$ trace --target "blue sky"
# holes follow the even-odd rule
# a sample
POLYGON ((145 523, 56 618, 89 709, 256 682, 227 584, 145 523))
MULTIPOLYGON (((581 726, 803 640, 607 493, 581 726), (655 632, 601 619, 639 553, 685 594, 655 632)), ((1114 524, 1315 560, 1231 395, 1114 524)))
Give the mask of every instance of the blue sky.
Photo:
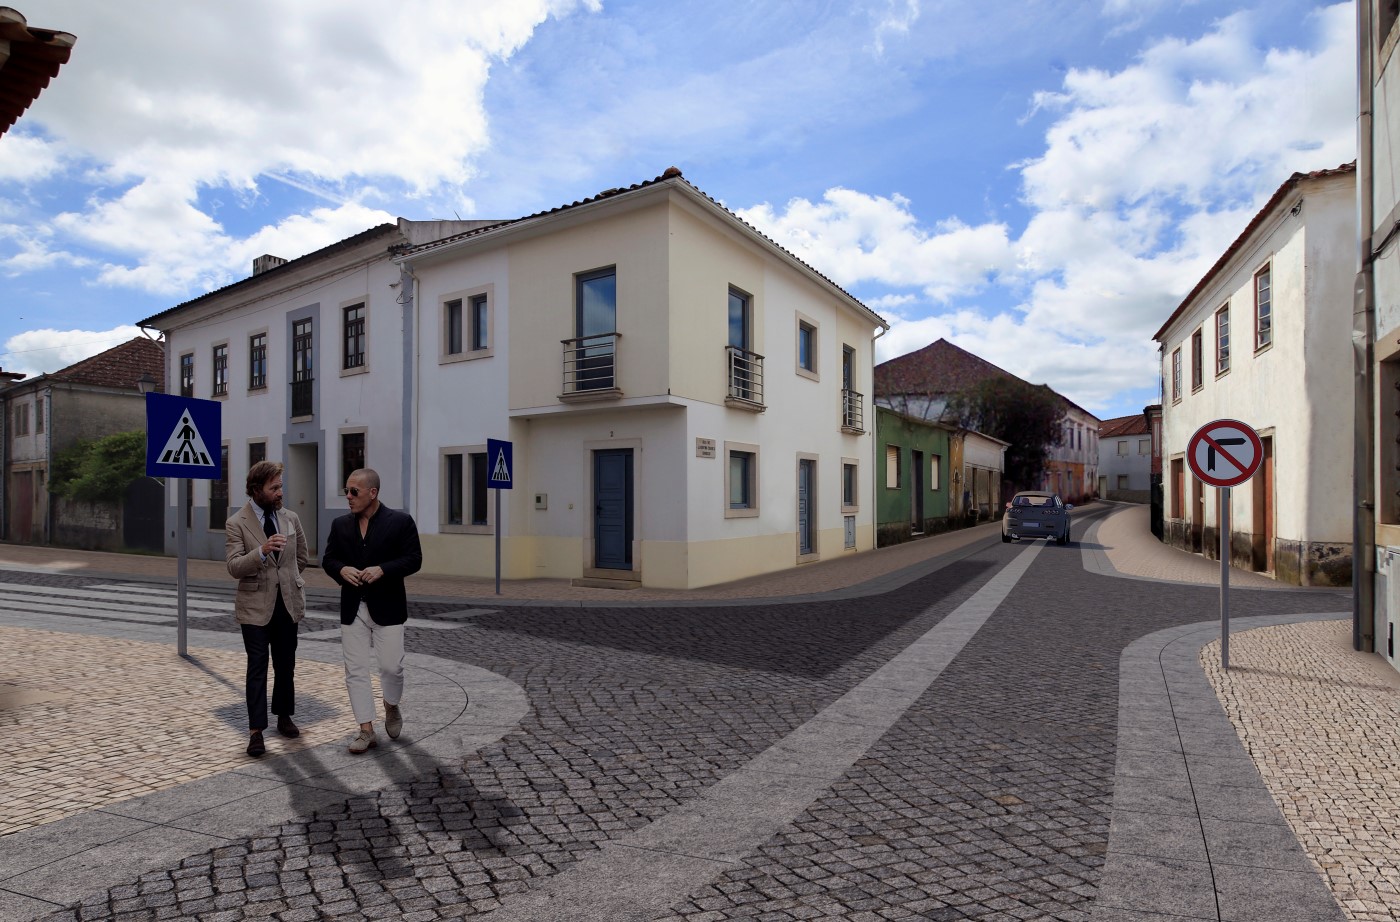
POLYGON ((390 6, 321 1, 225 5, 49 0, 22 11, 33 25, 77 34, 72 60, 0 144, 0 368, 48 372, 135 335, 134 321, 249 274, 253 257, 265 252, 292 258, 392 218, 517 217, 681 168, 686 177, 882 313, 893 327, 877 344, 882 361, 944 337, 1033 382, 1045 382, 1103 418, 1134 413, 1158 397, 1154 331, 1275 189, 1293 172, 1332 167, 1355 158, 1354 11, 1352 4, 1191 0, 1029 0, 999 7, 963 0, 832 2, 535 0, 407 1, 390 6))

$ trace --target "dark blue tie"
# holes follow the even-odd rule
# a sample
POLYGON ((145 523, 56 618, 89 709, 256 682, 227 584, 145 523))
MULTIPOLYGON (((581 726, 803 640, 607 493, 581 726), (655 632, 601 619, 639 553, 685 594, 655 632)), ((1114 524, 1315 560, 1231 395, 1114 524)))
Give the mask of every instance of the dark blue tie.
MULTIPOLYGON (((277 522, 276 523, 275 513, 264 509, 264 529, 265 535, 269 538, 278 533, 277 522)), ((275 564, 278 560, 278 555, 276 551, 273 551, 271 556, 275 564)))

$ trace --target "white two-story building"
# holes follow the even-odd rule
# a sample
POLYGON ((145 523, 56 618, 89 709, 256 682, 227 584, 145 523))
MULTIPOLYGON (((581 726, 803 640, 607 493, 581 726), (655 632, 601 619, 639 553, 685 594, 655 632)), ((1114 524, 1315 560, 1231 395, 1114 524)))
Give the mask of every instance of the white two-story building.
POLYGON ((1285 181, 1159 330, 1163 381, 1162 457, 1164 465, 1165 541, 1215 558, 1218 554, 1219 493, 1193 476, 1185 455, 1188 441, 1200 426, 1221 418, 1237 419, 1255 428, 1264 446, 1261 466, 1250 481, 1231 490, 1231 564, 1272 574, 1281 582, 1308 585, 1347 585, 1352 575, 1352 412, 1351 315, 1354 257, 1356 170, 1353 164, 1294 176, 1285 181))
POLYGON ((696 587, 777 570, 874 546, 873 412, 869 400, 874 334, 885 322, 850 295, 671 171, 655 179, 522 219, 453 228, 400 221, 371 231, 143 321, 170 336, 174 382, 190 355, 194 396, 225 399, 224 440, 234 462, 231 497, 196 486, 192 521, 210 557, 222 514, 242 501, 242 476, 254 456, 286 460, 289 503, 323 539, 348 470, 367 464, 382 473, 384 501, 407 508, 419 522, 427 573, 487 576, 494 571, 495 500, 487 439, 513 443, 512 488, 500 496, 503 576, 573 578, 620 586, 696 587), (230 391, 227 371, 256 361, 264 342, 267 375, 230 391))

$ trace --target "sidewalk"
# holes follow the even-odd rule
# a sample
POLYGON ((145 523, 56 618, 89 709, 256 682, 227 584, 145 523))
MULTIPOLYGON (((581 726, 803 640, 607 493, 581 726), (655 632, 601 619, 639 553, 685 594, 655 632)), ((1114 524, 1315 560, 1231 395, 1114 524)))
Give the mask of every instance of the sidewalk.
MULTIPOLYGON (((139 624, 72 627, 71 621, 41 628, 0 627, 0 639, 27 664, 24 681, 7 671, 0 676, 0 747, 28 756, 0 799, 0 921, 34 918, 57 907, 32 896, 61 901, 134 878, 153 859, 173 866, 185 856, 332 800, 418 775, 510 730, 527 707, 517 686, 499 676, 432 657, 416 656, 416 668, 439 677, 442 689, 471 689, 471 702, 413 715, 420 730, 411 745, 381 745, 380 758, 357 762, 342 753, 349 719, 337 649, 306 634, 298 657, 301 740, 268 737, 269 755, 253 766, 228 744, 241 712, 211 722, 199 699, 230 696, 227 686, 242 687, 238 635, 192 630, 193 662, 171 658, 166 628, 139 624), (121 739, 141 742, 132 750, 114 744, 121 739), (141 716, 151 717, 151 727, 131 726, 141 716), (160 743, 173 733, 180 746, 160 743)), ((1366 922, 1400 918, 1400 885, 1393 856, 1400 853, 1400 798, 1384 794, 1400 765, 1400 676, 1375 658, 1351 653, 1343 623, 1317 620, 1241 631, 1232 647, 1232 670, 1221 673, 1209 626, 1159 642, 1189 651, 1196 679, 1213 684, 1243 745, 1290 825, 1294 850, 1319 868, 1348 917, 1366 922)), ((690 592, 579 589, 559 580, 504 583, 498 598, 491 580, 414 579, 413 593, 493 604, 727 603, 737 599, 863 595, 916 577, 937 558, 995 541, 1000 527, 994 523, 772 575, 690 592)), ((1084 569, 1110 576, 1216 585, 1220 564, 1160 545, 1148 532, 1146 507, 1081 506, 1095 520, 1079 540, 1084 569)), ((174 559, 0 545, 0 567, 75 575, 174 581, 174 559)), ((191 580, 227 585, 222 561, 190 561, 191 580)), ((1161 666, 1162 656, 1124 653, 1124 681, 1161 666)), ((1232 570, 1231 585, 1238 588, 1279 588, 1264 576, 1232 570)), ((1124 842, 1117 813, 1129 804, 1116 795, 1113 847, 1124 842)), ((1319 594, 1319 611, 1340 608, 1336 592, 1319 594)), ((310 570, 310 586, 331 589, 325 574, 310 570)), ((1105 873, 1105 896, 1115 882, 1105 873)))

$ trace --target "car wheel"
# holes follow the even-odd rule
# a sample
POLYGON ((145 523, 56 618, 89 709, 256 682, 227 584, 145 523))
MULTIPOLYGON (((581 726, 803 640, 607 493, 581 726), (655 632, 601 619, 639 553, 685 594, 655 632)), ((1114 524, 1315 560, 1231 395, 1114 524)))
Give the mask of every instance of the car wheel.
POLYGON ((1058 539, 1059 544, 1063 546, 1068 546, 1070 538, 1068 531, 1058 539))
POLYGON ((1001 539, 1002 543, 1009 543, 1012 541, 1011 537, 1007 534, 1003 532, 1001 535, 1001 539))

